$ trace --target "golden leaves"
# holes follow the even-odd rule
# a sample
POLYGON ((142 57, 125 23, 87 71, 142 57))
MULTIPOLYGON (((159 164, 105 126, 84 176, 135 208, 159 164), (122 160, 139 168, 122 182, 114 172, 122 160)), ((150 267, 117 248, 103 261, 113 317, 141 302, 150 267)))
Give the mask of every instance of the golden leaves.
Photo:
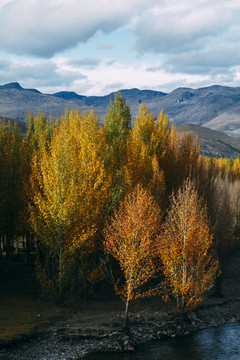
POLYGON ((69 111, 54 129, 53 135, 48 148, 43 148, 41 157, 33 156, 32 170, 33 206, 31 206, 31 218, 34 229, 40 239, 58 259, 78 251, 79 256, 87 257, 95 251, 94 237, 102 221, 102 216, 109 197, 109 188, 111 184, 111 180, 106 174, 103 159, 101 158, 102 138, 101 134, 102 130, 99 123, 99 119, 93 112, 81 114, 77 111, 69 111))
POLYGON ((189 179, 178 192, 177 195, 173 194, 171 200, 171 206, 168 213, 160 251, 164 273, 172 289, 172 294, 179 300, 182 311, 195 308, 203 299, 209 289, 213 286, 216 276, 218 268, 218 262, 213 252, 213 237, 210 232, 206 208, 202 203, 197 194, 197 193, 189 179))
POLYGON ((139 287, 154 277, 158 269, 155 264, 157 253, 156 249, 157 245, 157 241, 160 229, 160 223, 161 219, 160 210, 157 204, 146 189, 145 191, 139 184, 130 195, 120 204, 119 209, 115 211, 111 221, 105 229, 105 244, 106 250, 112 254, 117 259, 125 277, 125 284, 123 288, 118 290, 125 298, 130 300, 140 296, 141 292, 139 287))

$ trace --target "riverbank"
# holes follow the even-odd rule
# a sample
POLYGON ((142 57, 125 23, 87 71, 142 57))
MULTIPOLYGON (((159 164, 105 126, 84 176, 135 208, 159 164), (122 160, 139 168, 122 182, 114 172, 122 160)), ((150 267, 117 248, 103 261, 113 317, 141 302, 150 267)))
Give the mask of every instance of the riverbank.
POLYGON ((110 322, 104 323, 100 323, 98 327, 91 327, 81 326, 81 319, 76 324, 76 317, 77 313, 71 318, 59 321, 44 329, 39 329, 27 337, 23 337, 20 342, 6 346, 2 346, 0 350, 0 360, 28 360, 32 359, 41 360, 70 360, 83 358, 88 354, 95 352, 109 351, 113 352, 120 351, 130 351, 137 345, 154 340, 191 334, 195 331, 232 322, 240 321, 240 303, 238 299, 214 298, 209 298, 204 305, 200 307, 193 318, 182 327, 180 323, 176 319, 176 313, 169 307, 169 311, 155 311, 149 310, 145 313, 140 314, 136 313, 131 319, 131 326, 129 335, 127 337, 121 330, 122 319, 120 314, 114 314, 115 316, 110 322))
MULTIPOLYGON (((226 271, 222 286, 223 297, 211 296, 202 304, 189 321, 182 326, 176 314, 174 304, 164 304, 156 298, 136 304, 131 315, 130 321, 131 325, 128 337, 122 331, 123 317, 122 319, 123 305, 116 297, 105 299, 103 295, 97 299, 86 301, 82 300, 77 304, 69 304, 59 318, 54 320, 50 325, 41 326, 30 334, 19 337, 16 341, 2 342, 0 350, 0 360, 33 360, 75 360, 83 358, 88 354, 101 351, 130 351, 139 344, 168 337, 187 336, 195 331, 232 322, 240 322, 240 250, 233 252, 226 265, 226 271)), ((38 314, 40 318, 44 314, 38 314)))

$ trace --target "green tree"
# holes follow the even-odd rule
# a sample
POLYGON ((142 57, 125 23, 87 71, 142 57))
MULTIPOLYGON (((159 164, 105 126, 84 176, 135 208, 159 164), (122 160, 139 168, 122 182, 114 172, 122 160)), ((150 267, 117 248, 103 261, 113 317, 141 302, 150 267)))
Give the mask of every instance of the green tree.
POLYGON ((115 97, 114 102, 111 102, 105 119, 104 131, 105 137, 105 165, 107 170, 109 174, 113 174, 112 198, 110 206, 110 212, 115 207, 124 196, 125 189, 124 180, 124 166, 126 162, 127 152, 127 143, 130 132, 131 124, 131 120, 130 107, 121 94, 119 94, 115 97))

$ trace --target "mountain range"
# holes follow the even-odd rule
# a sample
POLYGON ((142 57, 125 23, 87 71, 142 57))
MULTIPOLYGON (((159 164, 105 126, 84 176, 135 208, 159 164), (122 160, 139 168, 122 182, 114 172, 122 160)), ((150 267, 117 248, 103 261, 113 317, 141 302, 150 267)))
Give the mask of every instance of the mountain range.
MULTIPOLYGON (((240 140, 240 87, 229 87, 217 85, 197 89, 187 88, 178 88, 169 93, 151 90, 127 89, 119 90, 129 103, 131 109, 132 121, 133 125, 140 103, 146 103, 149 109, 157 117, 161 110, 165 111, 169 118, 176 126, 181 125, 190 124, 216 130, 236 138, 240 140)), ((64 113, 65 109, 77 108, 81 111, 93 109, 96 113, 100 115, 101 123, 104 123, 104 117, 110 102, 114 100, 115 93, 114 92, 104 96, 88 96, 80 95, 74 92, 63 91, 52 94, 44 94, 36 89, 24 89, 18 82, 0 85, 0 116, 24 122, 26 114, 29 110, 35 115, 40 109, 44 114, 56 117, 64 113)), ((193 127, 189 131, 201 132, 203 137, 203 128, 193 127)), ((205 134, 204 137, 216 138, 216 134, 211 133, 211 136, 205 134)))

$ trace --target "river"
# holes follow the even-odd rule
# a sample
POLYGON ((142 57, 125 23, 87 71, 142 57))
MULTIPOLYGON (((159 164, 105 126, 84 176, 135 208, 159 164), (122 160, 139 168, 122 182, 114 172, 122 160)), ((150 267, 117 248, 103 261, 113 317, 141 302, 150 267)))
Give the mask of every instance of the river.
POLYGON ((166 339, 142 346, 137 347, 136 351, 132 353, 106 353, 90 355, 86 360, 166 360, 240 360, 240 323, 229 324, 218 327, 200 331, 188 337, 166 339))

